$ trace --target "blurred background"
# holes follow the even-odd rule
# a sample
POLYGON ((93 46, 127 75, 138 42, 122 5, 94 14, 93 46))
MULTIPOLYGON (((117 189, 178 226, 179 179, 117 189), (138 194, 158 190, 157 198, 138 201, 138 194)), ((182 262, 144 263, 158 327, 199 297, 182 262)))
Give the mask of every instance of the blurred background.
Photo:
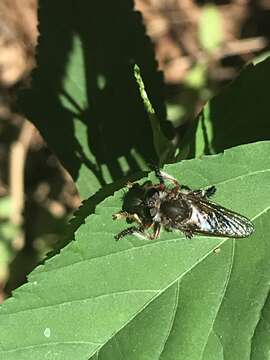
MULTIPOLYGON (((74 209, 78 208, 81 202, 72 179, 46 145, 39 133, 29 121, 15 111, 16 95, 21 88, 31 84, 31 72, 35 65, 35 57, 38 40, 38 25, 37 12, 38 4, 36 0, 1 0, 0 5, 0 303, 14 289, 26 281, 26 275, 43 259, 45 254, 53 248, 62 235, 74 209)), ((270 0, 248 0, 216 1, 211 2, 190 0, 134 0, 134 11, 139 11, 142 15, 147 34, 152 41, 158 66, 164 75, 167 118, 180 137, 186 125, 196 117, 205 102, 236 77, 245 64, 256 58, 269 56, 270 14, 270 0)))

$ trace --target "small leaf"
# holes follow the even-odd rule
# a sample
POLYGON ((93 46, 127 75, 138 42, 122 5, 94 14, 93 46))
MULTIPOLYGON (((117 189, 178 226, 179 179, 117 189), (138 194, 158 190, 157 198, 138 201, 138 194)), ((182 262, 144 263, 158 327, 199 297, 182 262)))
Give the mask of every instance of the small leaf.
POLYGON ((189 147, 189 157, 200 156, 204 154, 214 154, 223 151, 228 148, 241 144, 270 139, 270 121, 269 123, 270 114, 268 90, 270 79, 270 57, 254 66, 253 64, 248 65, 241 73, 236 80, 206 104, 186 136, 182 146, 183 150, 189 147))
POLYGON ((210 53, 214 51, 221 43, 223 39, 222 26, 222 20, 221 16, 217 7, 213 5, 207 5, 202 8, 201 16, 199 23, 199 36, 200 42, 202 46, 206 51, 210 53))
POLYGON ((172 142, 167 139, 163 133, 161 129, 160 123, 157 117, 154 109, 148 96, 140 73, 140 69, 138 65, 134 65, 134 75, 138 84, 141 96, 143 100, 145 108, 148 114, 152 129, 153 135, 153 141, 155 148, 157 154, 159 159, 159 166, 162 167, 166 163, 171 162, 174 156, 176 149, 172 142))
POLYGON ((187 74, 185 78, 185 84, 189 86, 194 89, 200 89, 205 86, 206 78, 206 68, 204 64, 198 64, 190 70, 187 74))
POLYGON ((0 200, 0 219, 3 218, 9 218, 12 212, 12 202, 10 197, 6 196, 7 197, 2 197, 0 200))

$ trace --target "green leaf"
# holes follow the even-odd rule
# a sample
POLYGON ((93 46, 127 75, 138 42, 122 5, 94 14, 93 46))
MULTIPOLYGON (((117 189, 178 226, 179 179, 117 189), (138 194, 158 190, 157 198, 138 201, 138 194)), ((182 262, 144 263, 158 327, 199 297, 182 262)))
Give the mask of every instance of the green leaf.
MULTIPOLYGON (((255 233, 249 238, 238 240, 201 236, 188 240, 179 232, 164 232, 157 241, 144 241, 131 236, 116 243, 112 236, 128 225, 120 221, 113 221, 111 217, 122 206, 122 190, 103 201, 76 232, 74 241, 64 248, 61 253, 33 271, 29 277, 29 283, 15 291, 12 298, 3 303, 0 313, 0 357, 6 360, 21 359, 92 359, 180 359, 237 359, 246 360, 263 350, 252 346, 259 328, 269 291, 270 263, 269 221, 270 159, 266 155, 270 150, 270 142, 263 142, 230 149, 223 154, 183 162, 165 167, 165 171, 179 179, 181 183, 196 189, 216 184, 217 192, 214 201, 251 218, 255 226, 255 233), (214 251, 219 246, 220 252, 214 251)), ((156 181, 152 173, 150 179, 156 181)), ((263 342, 269 341, 265 335, 263 342)))
POLYGON ((219 94, 207 103, 200 114, 184 140, 183 148, 189 147, 189 157, 198 157, 204 154, 214 154, 237 145, 263 140, 270 140, 270 114, 268 90, 270 79, 270 58, 269 58, 255 65, 251 64, 244 69, 236 80, 219 94))
POLYGON ((138 84, 141 96, 143 100, 145 108, 148 114, 149 119, 151 124, 153 135, 153 141, 156 152, 158 156, 159 162, 159 166, 162 167, 166 163, 172 162, 176 151, 176 148, 171 141, 169 141, 163 133, 157 116, 145 89, 144 83, 140 73, 140 69, 138 65, 134 65, 134 75, 138 84))
POLYGON ((137 171, 149 169, 147 164, 157 162, 157 155, 154 150, 152 131, 133 73, 133 62, 138 63, 144 75, 144 81, 147 85, 149 95, 161 122, 165 120, 165 108, 162 95, 163 79, 157 69, 153 47, 145 33, 145 28, 130 2, 125 5, 108 3, 106 9, 98 3, 87 2, 77 3, 60 1, 55 4, 42 0, 39 10, 40 34, 38 49, 37 68, 34 73, 31 89, 25 91, 20 97, 20 106, 30 120, 34 123, 49 146, 71 175, 76 183, 81 197, 85 199, 105 185, 137 171))
POLYGON ((224 358, 222 346, 220 341, 218 337, 213 330, 209 335, 209 338, 206 346, 204 350, 203 356, 203 360, 224 360, 224 358))
POLYGON ((1 231, 0 234, 0 281, 1 283, 5 283, 8 275, 8 266, 12 258, 12 254, 13 255, 10 250, 6 243, 1 238, 1 231))
POLYGON ((265 51, 261 53, 253 58, 252 61, 253 64, 256 65, 260 62, 264 61, 268 58, 270 57, 270 51, 265 51))
POLYGON ((12 202, 10 197, 8 196, 4 197, 3 196, 0 200, 0 219, 3 218, 9 218, 12 212, 12 202))
POLYGON ((206 68, 205 64, 201 64, 203 63, 195 65, 192 69, 191 68, 185 77, 185 84, 190 87, 197 90, 202 88, 205 87, 206 81, 206 68))
POLYGON ((251 359, 254 360, 266 360, 269 358, 270 346, 269 338, 270 334, 270 298, 268 293, 268 296, 264 306, 257 326, 254 333, 253 338, 252 344, 251 359))
POLYGON ((222 24, 222 19, 217 6, 211 5, 207 5, 202 8, 201 16, 199 22, 199 38, 201 46, 209 53, 213 52, 221 43, 223 39, 222 24))

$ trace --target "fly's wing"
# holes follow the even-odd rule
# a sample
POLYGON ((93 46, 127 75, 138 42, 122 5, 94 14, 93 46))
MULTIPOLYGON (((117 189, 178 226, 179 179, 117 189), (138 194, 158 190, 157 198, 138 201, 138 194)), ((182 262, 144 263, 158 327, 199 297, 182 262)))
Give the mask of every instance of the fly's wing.
POLYGON ((213 203, 203 198, 199 198, 191 193, 186 195, 186 199, 187 199, 191 208, 191 215, 185 224, 192 229, 193 232, 211 235, 214 236, 220 236, 237 238, 248 237, 254 230, 254 226, 250 220, 243 216, 223 207, 213 203))

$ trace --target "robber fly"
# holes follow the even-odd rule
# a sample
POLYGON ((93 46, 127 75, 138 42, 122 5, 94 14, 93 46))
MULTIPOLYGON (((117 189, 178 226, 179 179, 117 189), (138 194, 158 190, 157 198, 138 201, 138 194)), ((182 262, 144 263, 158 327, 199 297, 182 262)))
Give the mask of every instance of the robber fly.
POLYGON ((129 191, 124 195, 122 211, 113 215, 113 219, 121 219, 125 218, 128 222, 135 222, 138 226, 132 226, 122 231, 115 236, 116 240, 128 235, 135 234, 141 237, 149 239, 158 239, 162 226, 166 231, 179 230, 183 232, 187 238, 191 238, 195 234, 200 234, 214 236, 238 238, 246 237, 252 234, 254 227, 251 221, 247 218, 239 214, 214 203, 208 199, 216 192, 216 188, 212 186, 206 189, 192 190, 185 186, 181 186, 176 179, 156 168, 155 172, 160 183, 154 184, 149 180, 142 185, 135 183, 128 185, 129 191), (165 185, 165 181, 170 181, 174 187, 169 187, 165 185), (151 234, 147 231, 149 228, 153 229, 151 234))

